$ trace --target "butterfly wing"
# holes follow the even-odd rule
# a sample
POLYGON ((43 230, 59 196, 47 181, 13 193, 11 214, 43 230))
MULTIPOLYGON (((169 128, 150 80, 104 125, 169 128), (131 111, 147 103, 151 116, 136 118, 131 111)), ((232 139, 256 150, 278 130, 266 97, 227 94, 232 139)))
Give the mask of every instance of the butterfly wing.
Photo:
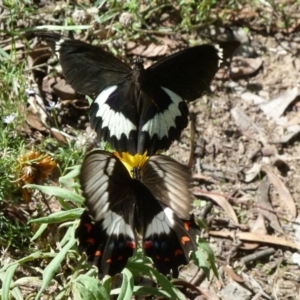
POLYGON ((86 253, 88 257, 88 261, 97 266, 99 271, 99 277, 102 278, 105 274, 112 275, 120 272, 125 266, 129 257, 135 253, 136 247, 136 239, 133 227, 135 206, 135 195, 132 189, 132 181, 126 169, 121 162, 110 153, 105 151, 97 150, 88 154, 85 158, 83 162, 80 174, 80 182, 85 202, 86 212, 83 213, 80 224, 76 231, 76 236, 79 240, 79 250, 86 253))
POLYGON ((153 217, 153 220, 149 218, 145 220, 148 224, 145 228, 145 233, 143 237, 143 244, 144 252, 147 256, 151 257, 156 268, 163 274, 170 274, 171 270, 173 277, 178 278, 178 270, 180 266, 188 264, 190 260, 190 255, 192 251, 196 251, 197 247, 196 237, 199 235, 199 229, 192 217, 187 220, 183 220, 177 217, 175 213, 171 211, 171 209, 162 206, 161 212, 153 217))
POLYGON ((165 91, 151 81, 143 88, 137 92, 136 87, 132 81, 127 81, 117 86, 112 86, 102 91, 95 100, 91 107, 90 118, 91 125, 100 137, 106 141, 115 149, 119 152, 128 152, 133 155, 137 153, 142 154, 147 151, 149 156, 160 150, 168 149, 172 141, 179 138, 182 130, 186 127, 188 120, 188 109, 186 104, 182 98, 178 97, 171 91, 165 91))
POLYGON ((140 182, 136 181, 134 188, 137 194, 137 201, 138 213, 135 219, 138 219, 136 223, 142 223, 143 228, 142 232, 143 236, 143 249, 145 254, 152 258, 154 265, 158 271, 166 275, 172 273, 173 277, 178 277, 178 268, 182 265, 186 265, 189 261, 190 252, 197 249, 196 237, 198 233, 198 228, 190 214, 186 220, 182 220, 173 212, 171 208, 167 207, 155 198, 149 189, 140 182))
POLYGON ((117 150, 119 152, 128 152, 132 154, 137 154, 138 126, 138 117, 135 99, 135 90, 130 81, 126 81, 118 86, 115 85, 103 90, 97 97, 91 106, 90 111, 90 122, 91 126, 97 133, 98 137, 108 142, 112 148, 117 150))
POLYGON ((110 86, 117 85, 127 80, 131 73, 131 68, 114 56, 98 47, 76 40, 66 39, 57 34, 49 33, 44 32, 37 34, 48 43, 59 59, 65 77, 68 82, 74 89, 78 93, 85 95, 99 94, 104 89, 110 86))
POLYGON ((154 77, 161 86, 169 89, 183 98, 188 101, 192 101, 197 99, 204 93, 210 90, 210 83, 222 62, 231 57, 233 53, 240 44, 239 42, 222 42, 215 46, 207 44, 186 49, 169 56, 159 61, 147 69, 148 75, 150 77, 154 77))
POLYGON ((142 154, 147 150, 149 157, 158 151, 168 149, 173 141, 180 139, 181 131, 188 125, 188 108, 183 98, 174 93, 173 91, 163 87, 153 78, 149 78, 146 76, 147 80, 142 88, 143 96, 141 99, 143 107, 140 116, 139 123, 138 142, 137 147, 138 153, 142 154))
POLYGON ((179 218, 185 219, 189 219, 189 214, 192 208, 192 201, 190 189, 191 179, 191 172, 189 168, 179 163, 170 157, 162 155, 155 155, 149 158, 142 169, 142 181, 152 193, 156 199, 158 199, 166 206, 170 208, 176 213, 179 218))

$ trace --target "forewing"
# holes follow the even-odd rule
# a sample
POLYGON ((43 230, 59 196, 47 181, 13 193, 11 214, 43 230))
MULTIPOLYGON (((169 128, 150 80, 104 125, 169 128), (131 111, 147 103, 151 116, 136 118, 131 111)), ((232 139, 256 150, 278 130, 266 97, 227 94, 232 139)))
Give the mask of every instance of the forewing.
POLYGON ((189 214, 192 208, 192 201, 190 189, 191 181, 191 172, 189 168, 179 163, 170 157, 162 155, 155 155, 150 157, 142 169, 142 181, 156 198, 175 212, 179 218, 185 219, 189 219, 189 214))
POLYGON ((97 150, 88 154, 83 162, 80 174, 80 181, 81 187, 85 201, 84 203, 87 211, 82 215, 80 224, 76 231, 76 236, 79 240, 79 250, 86 252, 89 261, 98 267, 100 278, 107 274, 114 275, 122 270, 125 266, 129 257, 135 253, 136 247, 136 241, 134 229, 134 215, 136 199, 131 185, 132 181, 126 169, 121 162, 110 153, 105 151, 97 150))
POLYGON ((109 53, 98 47, 76 40, 66 39, 57 34, 47 33, 38 33, 39 36, 48 43, 59 59, 65 77, 68 82, 74 89, 77 92, 84 95, 90 95, 99 93, 108 86, 117 85, 129 79, 130 78, 131 68, 109 53))
POLYGON ((157 82, 162 86, 168 88, 188 101, 192 101, 200 97, 204 93, 210 90, 210 83, 223 61, 232 56, 233 53, 240 44, 239 42, 223 42, 216 46, 206 44, 186 49, 169 56, 159 61, 146 70, 149 77, 156 78, 157 82))

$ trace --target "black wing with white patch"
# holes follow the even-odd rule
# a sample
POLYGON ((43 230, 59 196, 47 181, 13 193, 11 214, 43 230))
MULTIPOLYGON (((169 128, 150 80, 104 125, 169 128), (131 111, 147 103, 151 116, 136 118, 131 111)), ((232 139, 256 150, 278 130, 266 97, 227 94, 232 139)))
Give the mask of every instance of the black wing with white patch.
POLYGON ((188 212, 190 205, 189 183, 190 173, 182 166, 168 157, 159 155, 149 158, 149 162, 141 169, 134 169, 134 178, 131 178, 127 170, 120 160, 110 153, 100 150, 95 150, 87 155, 83 162, 80 177, 81 186, 85 200, 86 212, 82 215, 80 224, 76 231, 76 236, 79 240, 79 250, 86 253, 89 261, 98 267, 100 279, 106 274, 113 275, 118 273, 124 268, 129 257, 133 255, 136 249, 136 231, 141 233, 143 237, 143 247, 145 254, 151 257, 156 268, 164 274, 172 273, 174 277, 178 277, 178 266, 188 263, 190 251, 196 250, 196 236, 197 228, 188 212), (168 172, 179 171, 181 176, 171 176, 168 172), (166 181, 164 187, 163 180, 160 174, 164 174, 166 181), (175 182, 170 184, 171 177, 175 182), (159 195, 164 198, 158 198, 154 195, 159 195), (143 169, 148 170, 143 174, 143 169), (142 183, 145 178, 147 183, 142 183), (159 192, 159 188, 164 190, 159 192))
MULTIPOLYGON (((193 215, 187 220, 182 220, 169 208, 157 202, 147 203, 147 205, 151 205, 153 212, 156 208, 156 213, 152 215, 148 214, 145 215, 144 220, 143 249, 147 256, 151 257, 155 266, 161 273, 166 274, 172 273, 173 278, 177 278, 179 274, 179 267, 188 264, 190 260, 190 254, 197 249, 196 237, 199 235, 199 229, 194 220, 193 215)), ((147 211, 147 207, 143 208, 147 211)))
MULTIPOLYGON (((184 99, 167 89, 159 87, 154 81, 149 81, 139 90, 137 90, 137 83, 127 82, 109 87, 102 91, 97 97, 91 106, 90 113, 90 123, 97 133, 99 138, 103 139, 109 143, 111 147, 119 152, 128 152, 133 155, 137 153, 142 154, 146 152, 151 155, 160 150, 168 149, 173 140, 179 139, 182 130, 187 126, 188 120, 188 109, 184 99)), ((143 76, 144 72, 140 74, 143 76)))
POLYGON ((160 150, 168 149, 172 142, 180 137, 181 132, 188 124, 188 110, 185 100, 191 101, 196 99, 209 90, 210 83, 224 58, 231 56, 238 43, 224 43, 219 46, 207 45, 196 46, 176 53, 154 64, 149 68, 145 70, 141 60, 136 60, 133 69, 100 48, 75 40, 62 39, 58 34, 43 33, 39 36, 46 40, 57 55, 61 63, 64 75, 73 88, 79 93, 88 95, 95 94, 95 100, 90 109, 90 125, 96 131, 99 138, 108 142, 117 152, 128 152, 133 155, 137 153, 142 154, 146 152, 151 155, 160 150))
POLYGON ((121 162, 114 157, 111 153, 103 151, 95 151, 87 155, 82 165, 80 176, 80 182, 85 202, 86 212, 82 215, 80 224, 76 232, 76 236, 79 240, 79 250, 86 252, 89 261, 98 267, 100 279, 106 274, 113 275, 120 272, 125 266, 129 257, 135 253, 136 247, 136 240, 134 228, 134 219, 135 205, 136 201, 131 179, 129 174, 121 162))
POLYGON ((191 170, 186 166, 179 163, 170 157, 163 155, 154 155, 148 159, 141 171, 141 180, 151 192, 155 198, 160 200, 164 205, 172 209, 180 219, 188 219, 190 216, 190 212, 192 208, 192 201, 190 188, 191 180, 191 170))

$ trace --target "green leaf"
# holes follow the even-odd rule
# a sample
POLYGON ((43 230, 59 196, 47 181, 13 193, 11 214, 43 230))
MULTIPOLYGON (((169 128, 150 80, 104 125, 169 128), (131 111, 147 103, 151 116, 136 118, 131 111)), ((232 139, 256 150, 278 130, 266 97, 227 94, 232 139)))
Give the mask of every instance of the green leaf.
POLYGON ((204 250, 199 247, 198 248, 198 249, 192 253, 192 258, 196 265, 203 270, 206 277, 209 278, 210 271, 210 267, 208 259, 208 255, 204 250))
POLYGON ((110 276, 105 276, 102 280, 102 284, 103 286, 106 290, 109 295, 111 291, 112 277, 110 276))
POLYGON ((154 296, 156 296, 162 298, 168 298, 169 296, 169 294, 163 290, 154 287, 136 286, 134 288, 134 295, 141 296, 149 295, 154 296))
POLYGON ((34 223, 41 224, 48 223, 46 224, 55 223, 60 223, 72 220, 76 220, 79 219, 82 214, 84 210, 83 208, 76 208, 71 210, 65 211, 61 211, 53 213, 52 214, 45 217, 40 218, 31 220, 30 219, 29 223, 34 223))
POLYGON ((55 274, 55 273, 61 266, 62 262, 65 258, 69 250, 73 247, 76 242, 75 237, 69 233, 74 232, 74 228, 68 228, 70 229, 66 232, 70 234, 70 239, 68 243, 57 253, 55 257, 44 270, 43 275, 43 283, 41 288, 37 294, 35 298, 35 300, 39 299, 41 297, 42 293, 47 287, 53 278, 55 274))
POLYGON ((169 279, 160 273, 155 269, 147 265, 133 262, 129 261, 127 264, 128 269, 133 272, 131 273, 139 272, 137 273, 142 274, 145 276, 150 276, 156 280, 156 281, 166 293, 165 297, 169 299, 171 299, 186 300, 185 296, 175 287, 173 285, 169 280, 169 279))
POLYGON ((3 281, 2 288, 2 298, 3 300, 7 300, 11 299, 10 296, 10 288, 13 282, 13 278, 15 271, 19 265, 20 264, 14 264, 8 267, 2 280, 3 281))
POLYGON ((55 253, 49 253, 51 252, 45 253, 44 253, 40 251, 37 251, 25 257, 11 263, 7 264, 0 269, 0 274, 5 271, 11 266, 17 264, 15 265, 20 265, 24 263, 38 259, 46 259, 55 257, 55 253))
POLYGON ((7 59, 11 58, 10 57, 8 53, 2 48, 0 46, 0 56, 2 56, 6 58, 7 59))
MULTIPOLYGON (((30 240, 31 242, 35 240, 40 237, 45 230, 47 228, 48 224, 44 224, 46 223, 42 224, 41 225, 34 235, 30 240)), ((30 224, 30 221, 29 222, 30 224)))
POLYGON ((77 178, 80 172, 80 169, 81 165, 79 165, 72 167, 72 170, 70 172, 63 176, 59 178, 59 183, 63 184, 65 186, 69 187, 73 187, 74 183, 75 182, 70 183, 70 180, 74 178, 77 178))
POLYGON ((117 300, 129 300, 131 299, 133 294, 134 280, 131 272, 126 268, 125 267, 122 272, 123 277, 122 284, 120 288, 120 292, 118 297, 117 300))
POLYGON ((213 252, 211 248, 207 242, 203 239, 199 237, 197 237, 198 247, 202 249, 206 252, 207 256, 210 266, 210 267, 213 271, 214 275, 218 278, 218 273, 215 261, 215 257, 213 252))
POLYGON ((79 275, 81 276, 77 277, 73 284, 73 287, 74 299, 79 300, 106 300, 110 298, 105 287, 102 286, 98 279, 96 279, 86 275, 79 275))
POLYGON ((51 186, 45 186, 33 184, 28 184, 24 186, 24 188, 28 188, 40 190, 42 192, 47 194, 51 196, 56 196, 70 201, 77 204, 82 205, 84 201, 84 198, 80 195, 74 192, 68 190, 64 188, 51 186))

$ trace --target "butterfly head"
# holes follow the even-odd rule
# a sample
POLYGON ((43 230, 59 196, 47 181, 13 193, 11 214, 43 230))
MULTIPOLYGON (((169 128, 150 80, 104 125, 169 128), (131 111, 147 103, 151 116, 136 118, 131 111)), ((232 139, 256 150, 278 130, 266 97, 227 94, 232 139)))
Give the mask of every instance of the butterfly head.
POLYGON ((126 152, 118 153, 119 152, 114 152, 114 154, 117 158, 121 159, 120 160, 126 168, 129 173, 131 177, 136 178, 136 173, 141 173, 137 171, 140 170, 141 170, 146 162, 148 160, 149 156, 147 156, 147 152, 141 155, 142 154, 137 154, 133 156, 126 152))
POLYGON ((135 57, 137 58, 134 58, 132 62, 133 64, 133 68, 136 69, 142 70, 144 69, 143 62, 144 64, 144 60, 140 57, 135 57))

